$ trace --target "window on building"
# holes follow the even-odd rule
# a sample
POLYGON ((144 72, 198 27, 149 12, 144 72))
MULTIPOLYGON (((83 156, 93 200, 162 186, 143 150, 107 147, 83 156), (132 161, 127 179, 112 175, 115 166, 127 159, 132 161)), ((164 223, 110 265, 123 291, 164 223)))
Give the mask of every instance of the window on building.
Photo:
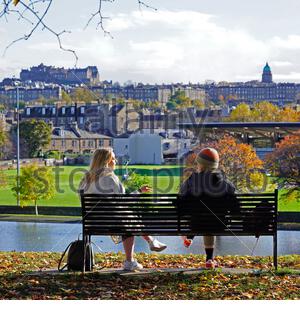
POLYGON ((53 140, 52 143, 52 147, 55 147, 55 140, 53 140))
POLYGON ((75 107, 71 107, 71 114, 75 114, 75 107))
POLYGON ((65 115, 65 108, 63 106, 62 111, 62 115, 65 115))
POLYGON ((88 147, 93 147, 93 141, 89 140, 88 143, 88 147))
POLYGON ((52 114, 55 115, 56 111, 56 109, 54 108, 52 108, 52 114))
POLYGON ((77 147, 77 141, 76 140, 72 140, 72 147, 77 147))
POLYGON ((103 139, 100 139, 99 142, 99 147, 101 147, 105 144, 104 143, 103 139))
POLYGON ((61 140, 61 146, 64 147, 65 147, 65 140, 61 140))
POLYGON ((86 108, 82 107, 80 109, 81 114, 84 114, 84 109, 86 108))
POLYGON ((44 108, 42 108, 42 115, 45 115, 46 113, 46 109, 44 108))
POLYGON ((27 108, 26 111, 26 115, 30 115, 30 108, 27 108))
POLYGON ((111 138, 109 141, 109 146, 112 147, 113 145, 113 140, 111 138))

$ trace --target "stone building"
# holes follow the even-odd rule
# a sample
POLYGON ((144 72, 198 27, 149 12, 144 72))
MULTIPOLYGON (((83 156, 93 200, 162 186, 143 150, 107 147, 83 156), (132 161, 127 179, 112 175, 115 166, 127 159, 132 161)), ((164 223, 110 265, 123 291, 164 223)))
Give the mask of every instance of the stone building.
POLYGON ((212 83, 201 86, 206 92, 212 101, 216 103, 220 102, 222 100, 229 104, 236 105, 241 102, 245 102, 251 104, 262 101, 268 101, 278 105, 282 105, 296 102, 298 93, 300 92, 300 85, 295 83, 274 83, 272 79, 272 74, 270 66, 267 63, 263 69, 262 78, 262 82, 254 81, 236 83, 217 83, 219 84, 212 83))
POLYGON ((19 101, 22 102, 29 102, 37 100, 41 98, 47 99, 60 100, 62 95, 62 91, 60 87, 52 85, 48 85, 40 88, 34 87, 20 87, 17 89, 17 87, 0 87, 0 96, 6 98, 8 103, 11 104, 15 105, 17 102, 17 90, 19 91, 19 101))
POLYGON ((108 136, 96 133, 92 133, 85 130, 79 129, 76 123, 71 125, 70 129, 66 129, 58 127, 54 127, 52 131, 51 140, 50 145, 42 151, 58 151, 64 153, 79 153, 77 154, 86 153, 90 153, 94 152, 97 148, 106 147, 113 147, 113 139, 108 136))
POLYGON ((41 65, 31 67, 30 69, 22 69, 20 75, 21 81, 26 81, 50 83, 63 84, 68 85, 72 85, 79 84, 77 85, 85 84, 90 85, 99 83, 99 74, 98 70, 96 66, 89 66, 85 68, 74 68, 72 69, 58 68, 51 66, 46 66, 43 64, 39 64, 41 65))

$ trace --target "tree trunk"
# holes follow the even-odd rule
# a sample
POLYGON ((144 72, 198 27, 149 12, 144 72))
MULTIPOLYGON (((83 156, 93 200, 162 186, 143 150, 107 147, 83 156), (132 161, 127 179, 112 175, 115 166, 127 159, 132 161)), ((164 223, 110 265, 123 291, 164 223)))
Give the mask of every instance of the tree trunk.
POLYGON ((35 199, 35 214, 38 215, 38 211, 37 202, 35 199))

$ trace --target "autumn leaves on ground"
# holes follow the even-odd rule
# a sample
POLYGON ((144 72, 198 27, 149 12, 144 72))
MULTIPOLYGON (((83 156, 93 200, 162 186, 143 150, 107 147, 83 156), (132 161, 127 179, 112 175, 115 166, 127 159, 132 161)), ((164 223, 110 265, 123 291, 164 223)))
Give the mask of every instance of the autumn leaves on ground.
MULTIPOLYGON (((114 274, 101 274, 97 272, 101 267, 112 268, 121 268, 123 255, 118 253, 97 254, 96 259, 97 264, 95 272, 83 275, 79 272, 51 273, 46 271, 50 269, 56 269, 61 254, 46 252, 36 253, 0 252, 0 299, 165 299, 300 299, 300 255, 294 255, 279 257, 280 268, 278 272, 272 271, 272 257, 255 257, 235 256, 217 257, 222 267, 227 268, 235 268, 256 269, 260 272, 239 274, 231 274, 220 269, 193 274, 175 273, 155 273, 144 275, 127 276, 114 274)), ((171 255, 143 254, 137 254, 138 260, 147 268, 200 268, 204 266, 204 255, 171 255)))

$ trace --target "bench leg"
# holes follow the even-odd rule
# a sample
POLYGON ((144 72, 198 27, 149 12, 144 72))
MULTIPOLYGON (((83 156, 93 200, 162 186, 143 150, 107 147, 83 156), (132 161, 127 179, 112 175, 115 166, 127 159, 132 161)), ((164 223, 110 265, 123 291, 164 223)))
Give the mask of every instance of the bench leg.
POLYGON ((278 268, 277 249, 277 230, 273 237, 273 264, 276 271, 278 268))
POLYGON ((86 251, 87 243, 86 239, 87 241, 87 236, 83 235, 83 273, 85 273, 86 257, 86 251))

